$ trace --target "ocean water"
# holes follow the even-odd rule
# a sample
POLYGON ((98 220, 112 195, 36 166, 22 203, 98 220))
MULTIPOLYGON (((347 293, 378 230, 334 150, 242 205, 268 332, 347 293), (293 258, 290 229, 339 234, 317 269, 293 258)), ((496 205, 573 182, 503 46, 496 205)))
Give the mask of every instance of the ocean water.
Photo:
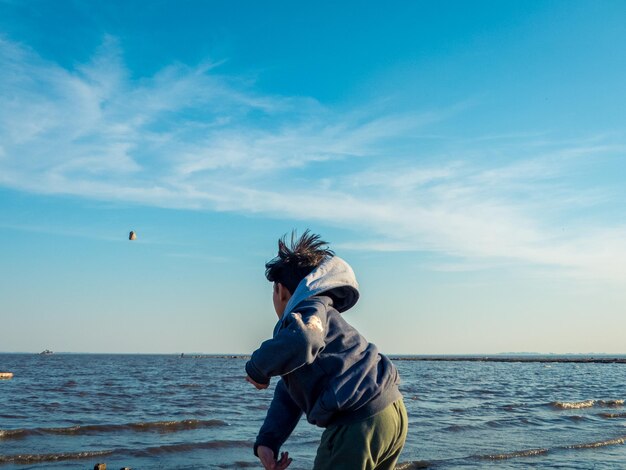
MULTIPOLYGON (((252 452, 252 443, 272 397, 272 390, 257 391, 244 381, 244 358, 184 358, 168 355, 50 355, 0 354, 0 370, 16 374, 12 380, 0 380, 0 469, 89 469, 101 461, 110 469, 190 469, 261 468, 252 452)), ((520 469, 525 468, 575 468, 579 469, 626 468, 626 364, 447 362, 398 360, 397 364, 402 378, 402 389, 409 416, 409 436, 398 468, 476 468, 520 469)), ((294 459, 290 469, 311 469, 321 430, 302 421, 284 447, 294 459)))

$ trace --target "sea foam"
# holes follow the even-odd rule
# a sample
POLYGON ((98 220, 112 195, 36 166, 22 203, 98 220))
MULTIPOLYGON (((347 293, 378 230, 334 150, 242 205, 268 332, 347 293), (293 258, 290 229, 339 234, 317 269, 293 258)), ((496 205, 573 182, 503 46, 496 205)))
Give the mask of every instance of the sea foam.
POLYGON ((595 406, 595 400, 584 400, 586 401, 572 402, 563 402, 557 401, 550 404, 555 408, 560 409, 576 409, 589 408, 595 406))

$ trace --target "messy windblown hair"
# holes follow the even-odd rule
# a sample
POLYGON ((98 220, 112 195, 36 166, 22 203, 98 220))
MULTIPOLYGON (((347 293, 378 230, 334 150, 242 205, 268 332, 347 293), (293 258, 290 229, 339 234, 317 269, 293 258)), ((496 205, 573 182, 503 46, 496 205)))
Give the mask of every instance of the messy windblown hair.
POLYGON ((265 264, 265 276, 271 282, 278 282, 285 286, 292 295, 300 281, 322 263, 326 258, 334 256, 334 252, 328 248, 328 243, 322 240, 320 236, 312 233, 308 229, 298 238, 295 229, 291 234, 290 245, 287 244, 287 234, 283 235, 278 241, 278 255, 274 258, 265 264))

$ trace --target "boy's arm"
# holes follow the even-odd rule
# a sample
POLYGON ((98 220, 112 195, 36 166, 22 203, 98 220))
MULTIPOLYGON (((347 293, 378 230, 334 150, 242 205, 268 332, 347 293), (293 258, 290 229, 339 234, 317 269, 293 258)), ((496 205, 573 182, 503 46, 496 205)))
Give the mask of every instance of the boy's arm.
POLYGON ((283 380, 279 380, 276 386, 273 399, 263 424, 256 439, 254 446, 254 454, 258 457, 257 450, 259 446, 265 446, 271 449, 274 453, 274 458, 278 458, 280 448, 294 430, 300 419, 303 411, 298 407, 289 394, 283 380))
POLYGON ((268 384, 271 376, 285 375, 302 366, 313 362, 325 345, 325 337, 326 313, 325 309, 317 309, 313 305, 300 307, 297 312, 290 313, 283 321, 282 328, 273 338, 262 343, 259 349, 254 352, 246 365, 246 371, 253 380, 260 384, 268 384))

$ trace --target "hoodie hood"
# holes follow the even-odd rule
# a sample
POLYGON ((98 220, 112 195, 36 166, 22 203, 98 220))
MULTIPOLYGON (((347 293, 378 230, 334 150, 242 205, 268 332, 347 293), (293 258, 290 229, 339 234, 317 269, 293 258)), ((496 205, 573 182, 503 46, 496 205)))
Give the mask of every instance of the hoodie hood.
POLYGON ((347 262, 337 256, 333 256, 328 258, 324 261, 301 281, 296 288, 287 304, 284 312, 282 318, 286 318, 296 307, 301 302, 313 296, 324 293, 333 299, 333 306, 338 312, 343 312, 354 306, 357 302, 359 298, 358 284, 354 272, 347 262))

